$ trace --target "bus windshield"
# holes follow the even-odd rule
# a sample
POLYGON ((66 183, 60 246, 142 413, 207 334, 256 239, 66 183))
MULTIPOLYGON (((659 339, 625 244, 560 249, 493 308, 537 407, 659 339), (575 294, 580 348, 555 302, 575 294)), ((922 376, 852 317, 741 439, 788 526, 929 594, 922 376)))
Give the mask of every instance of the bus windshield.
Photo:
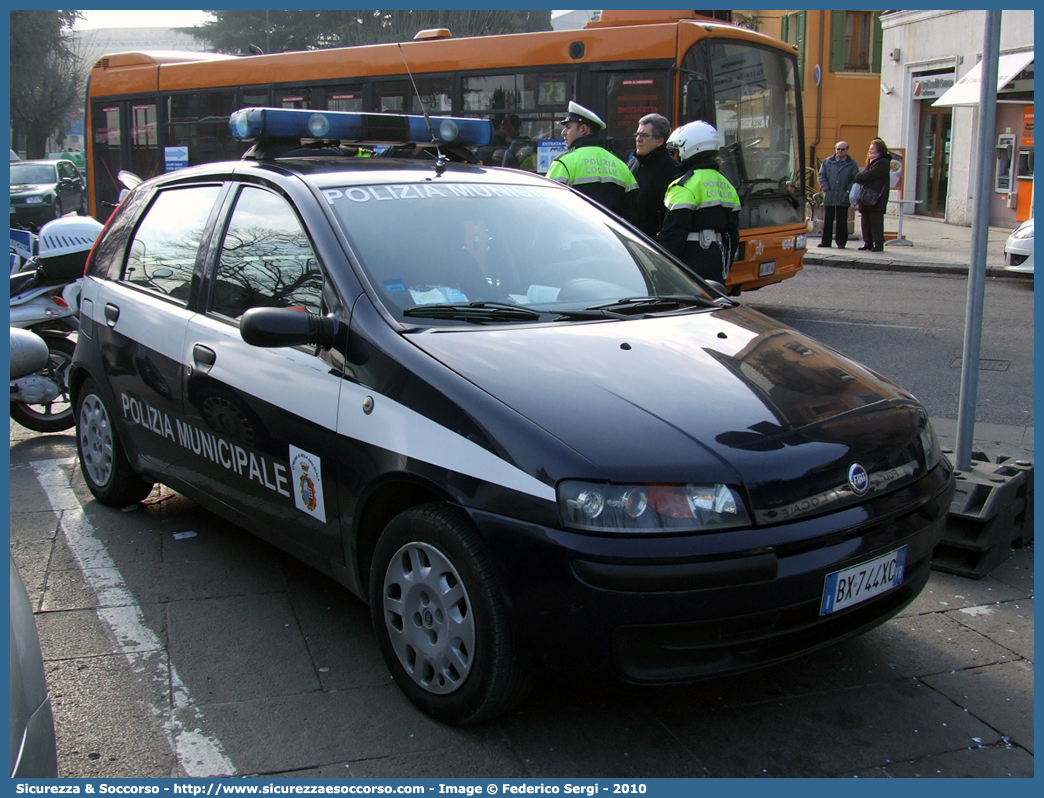
POLYGON ((799 199, 800 183, 793 178, 800 170, 799 124, 797 102, 797 87, 794 60, 777 51, 739 41, 706 40, 694 46, 685 60, 693 75, 688 84, 686 102, 690 118, 711 121, 722 136, 722 171, 738 189, 744 201, 753 196, 792 195, 799 199))

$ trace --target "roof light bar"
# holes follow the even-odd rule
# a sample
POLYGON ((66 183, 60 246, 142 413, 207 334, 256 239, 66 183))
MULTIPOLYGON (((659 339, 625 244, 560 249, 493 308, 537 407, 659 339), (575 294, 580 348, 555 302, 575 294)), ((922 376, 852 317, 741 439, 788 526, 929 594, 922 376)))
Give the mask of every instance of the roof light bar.
MULTIPOLYGON (((395 114, 319 111, 307 109, 291 109, 250 107, 235 112, 230 116, 229 127, 232 138, 247 142, 280 139, 318 139, 388 144, 425 143, 432 139, 424 116, 395 114)), ((430 120, 440 143, 460 143, 470 147, 482 146, 491 142, 494 133, 492 123, 487 120, 454 117, 430 116, 430 120)))

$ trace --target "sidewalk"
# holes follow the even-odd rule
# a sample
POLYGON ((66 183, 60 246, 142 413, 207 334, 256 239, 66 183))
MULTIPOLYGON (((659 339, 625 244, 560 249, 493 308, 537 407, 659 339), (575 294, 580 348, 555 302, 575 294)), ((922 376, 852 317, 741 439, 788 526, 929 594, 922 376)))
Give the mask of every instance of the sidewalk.
MULTIPOLYGON (((819 248, 820 235, 809 233, 805 264, 892 271, 968 274, 972 250, 972 227, 949 224, 932 218, 903 215, 903 236, 910 246, 886 240, 885 251, 881 253, 858 250, 862 243, 859 234, 860 218, 856 212, 855 233, 843 250, 836 247, 819 248)), ((1004 270, 1004 245, 1012 230, 992 226, 989 230, 986 261, 988 277, 1005 277, 1015 279, 1032 279, 1032 275, 1021 275, 1004 270)), ((886 215, 885 220, 886 233, 895 233, 898 228, 898 216, 886 215)))

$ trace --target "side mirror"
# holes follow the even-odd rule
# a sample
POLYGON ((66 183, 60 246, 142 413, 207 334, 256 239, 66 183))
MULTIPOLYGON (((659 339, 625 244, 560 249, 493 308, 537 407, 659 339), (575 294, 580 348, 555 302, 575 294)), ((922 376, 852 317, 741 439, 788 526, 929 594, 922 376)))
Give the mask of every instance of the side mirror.
POLYGON ((253 308, 246 311, 240 319, 240 334, 244 341, 253 346, 271 348, 306 345, 317 345, 323 348, 333 347, 338 324, 336 317, 332 315, 323 316, 299 309, 291 308, 253 308))

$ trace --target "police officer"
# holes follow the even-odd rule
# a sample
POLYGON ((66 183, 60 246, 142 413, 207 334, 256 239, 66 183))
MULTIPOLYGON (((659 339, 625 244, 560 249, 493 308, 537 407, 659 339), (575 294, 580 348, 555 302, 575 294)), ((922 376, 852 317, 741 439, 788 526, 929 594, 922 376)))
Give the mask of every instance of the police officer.
POLYGON ((687 264, 701 277, 724 283, 739 248, 739 217, 740 201, 736 190, 720 171, 719 147, 720 137, 714 126, 702 121, 695 121, 679 127, 668 138, 667 147, 675 152, 680 161, 683 174, 670 185, 664 199, 666 210, 662 229, 658 237, 661 244, 687 264))
POLYGON ((571 100, 567 116, 559 122, 563 127, 562 134, 568 149, 554 159, 547 173, 547 177, 570 186, 621 216, 630 219, 633 214, 633 197, 627 196, 638 189, 638 183, 626 164, 602 145, 598 134, 605 128, 605 124, 596 114, 571 100))

